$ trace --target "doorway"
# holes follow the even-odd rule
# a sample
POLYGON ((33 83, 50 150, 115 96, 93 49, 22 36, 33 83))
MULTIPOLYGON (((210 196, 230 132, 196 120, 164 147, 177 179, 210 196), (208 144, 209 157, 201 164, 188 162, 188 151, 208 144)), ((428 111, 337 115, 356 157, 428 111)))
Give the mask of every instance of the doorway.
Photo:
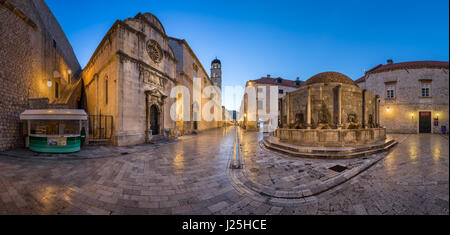
POLYGON ((152 105, 150 109, 150 126, 151 124, 152 135, 159 135, 160 125, 159 120, 160 116, 158 108, 157 109, 156 105, 152 105))
POLYGON ((419 133, 431 133, 431 112, 419 112, 419 133))

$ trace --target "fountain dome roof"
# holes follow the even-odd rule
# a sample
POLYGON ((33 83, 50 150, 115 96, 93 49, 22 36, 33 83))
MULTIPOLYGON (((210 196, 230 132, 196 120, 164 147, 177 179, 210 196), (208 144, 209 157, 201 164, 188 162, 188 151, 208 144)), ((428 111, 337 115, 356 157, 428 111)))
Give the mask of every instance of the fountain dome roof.
POLYGON ((356 86, 355 82, 352 79, 345 75, 341 73, 337 72, 322 72, 309 78, 303 85, 309 85, 319 83, 331 83, 331 82, 347 84, 354 85, 356 86))

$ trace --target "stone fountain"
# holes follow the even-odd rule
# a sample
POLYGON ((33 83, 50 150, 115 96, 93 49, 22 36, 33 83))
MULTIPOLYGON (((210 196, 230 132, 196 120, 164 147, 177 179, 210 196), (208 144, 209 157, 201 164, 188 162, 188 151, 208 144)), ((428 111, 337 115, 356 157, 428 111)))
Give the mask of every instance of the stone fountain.
POLYGON ((345 158, 357 157, 386 151, 395 145, 396 141, 386 139, 386 129, 379 125, 379 96, 373 94, 360 88, 346 75, 336 72, 325 72, 316 75, 307 80, 298 90, 289 93, 281 99, 280 119, 281 123, 274 135, 266 138, 263 142, 264 146, 270 149, 292 155, 306 157, 345 158))

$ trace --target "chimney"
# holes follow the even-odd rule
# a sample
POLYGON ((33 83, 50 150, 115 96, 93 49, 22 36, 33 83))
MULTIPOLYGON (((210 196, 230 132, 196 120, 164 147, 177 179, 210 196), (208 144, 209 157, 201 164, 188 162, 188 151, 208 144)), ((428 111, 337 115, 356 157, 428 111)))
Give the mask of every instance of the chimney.
POLYGON ((270 74, 269 75, 268 73, 267 78, 270 78, 270 74))
POLYGON ((387 64, 393 64, 393 60, 392 59, 388 59, 387 62, 387 64))
POLYGON ((298 77, 297 76, 296 81, 300 81, 300 77, 298 77))

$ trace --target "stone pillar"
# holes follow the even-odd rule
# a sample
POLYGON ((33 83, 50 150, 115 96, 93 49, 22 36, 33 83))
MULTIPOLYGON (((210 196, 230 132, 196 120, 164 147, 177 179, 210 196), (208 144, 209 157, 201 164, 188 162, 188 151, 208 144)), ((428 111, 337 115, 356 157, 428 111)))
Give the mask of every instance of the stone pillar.
POLYGON ((362 92, 362 128, 365 129, 367 127, 366 122, 366 91, 368 90, 364 89, 362 92))
POLYGON ((145 106, 146 110, 146 123, 145 140, 146 142, 150 142, 151 140, 152 133, 151 129, 150 118, 150 97, 149 99, 150 94, 149 92, 145 92, 146 104, 145 106))
POLYGON ((308 91, 307 108, 307 129, 310 129, 311 127, 311 87, 308 87, 308 91))
POLYGON ((284 128, 290 128, 290 96, 289 92, 286 96, 286 101, 287 105, 286 106, 286 111, 285 109, 287 116, 287 122, 286 120, 287 127, 284 128))
POLYGON ((342 128, 342 86, 340 85, 339 84, 337 88, 338 94, 338 122, 337 126, 339 130, 340 129, 342 128))
POLYGON ((376 127, 380 127, 380 97, 381 96, 377 95, 375 97, 375 123, 376 127))

